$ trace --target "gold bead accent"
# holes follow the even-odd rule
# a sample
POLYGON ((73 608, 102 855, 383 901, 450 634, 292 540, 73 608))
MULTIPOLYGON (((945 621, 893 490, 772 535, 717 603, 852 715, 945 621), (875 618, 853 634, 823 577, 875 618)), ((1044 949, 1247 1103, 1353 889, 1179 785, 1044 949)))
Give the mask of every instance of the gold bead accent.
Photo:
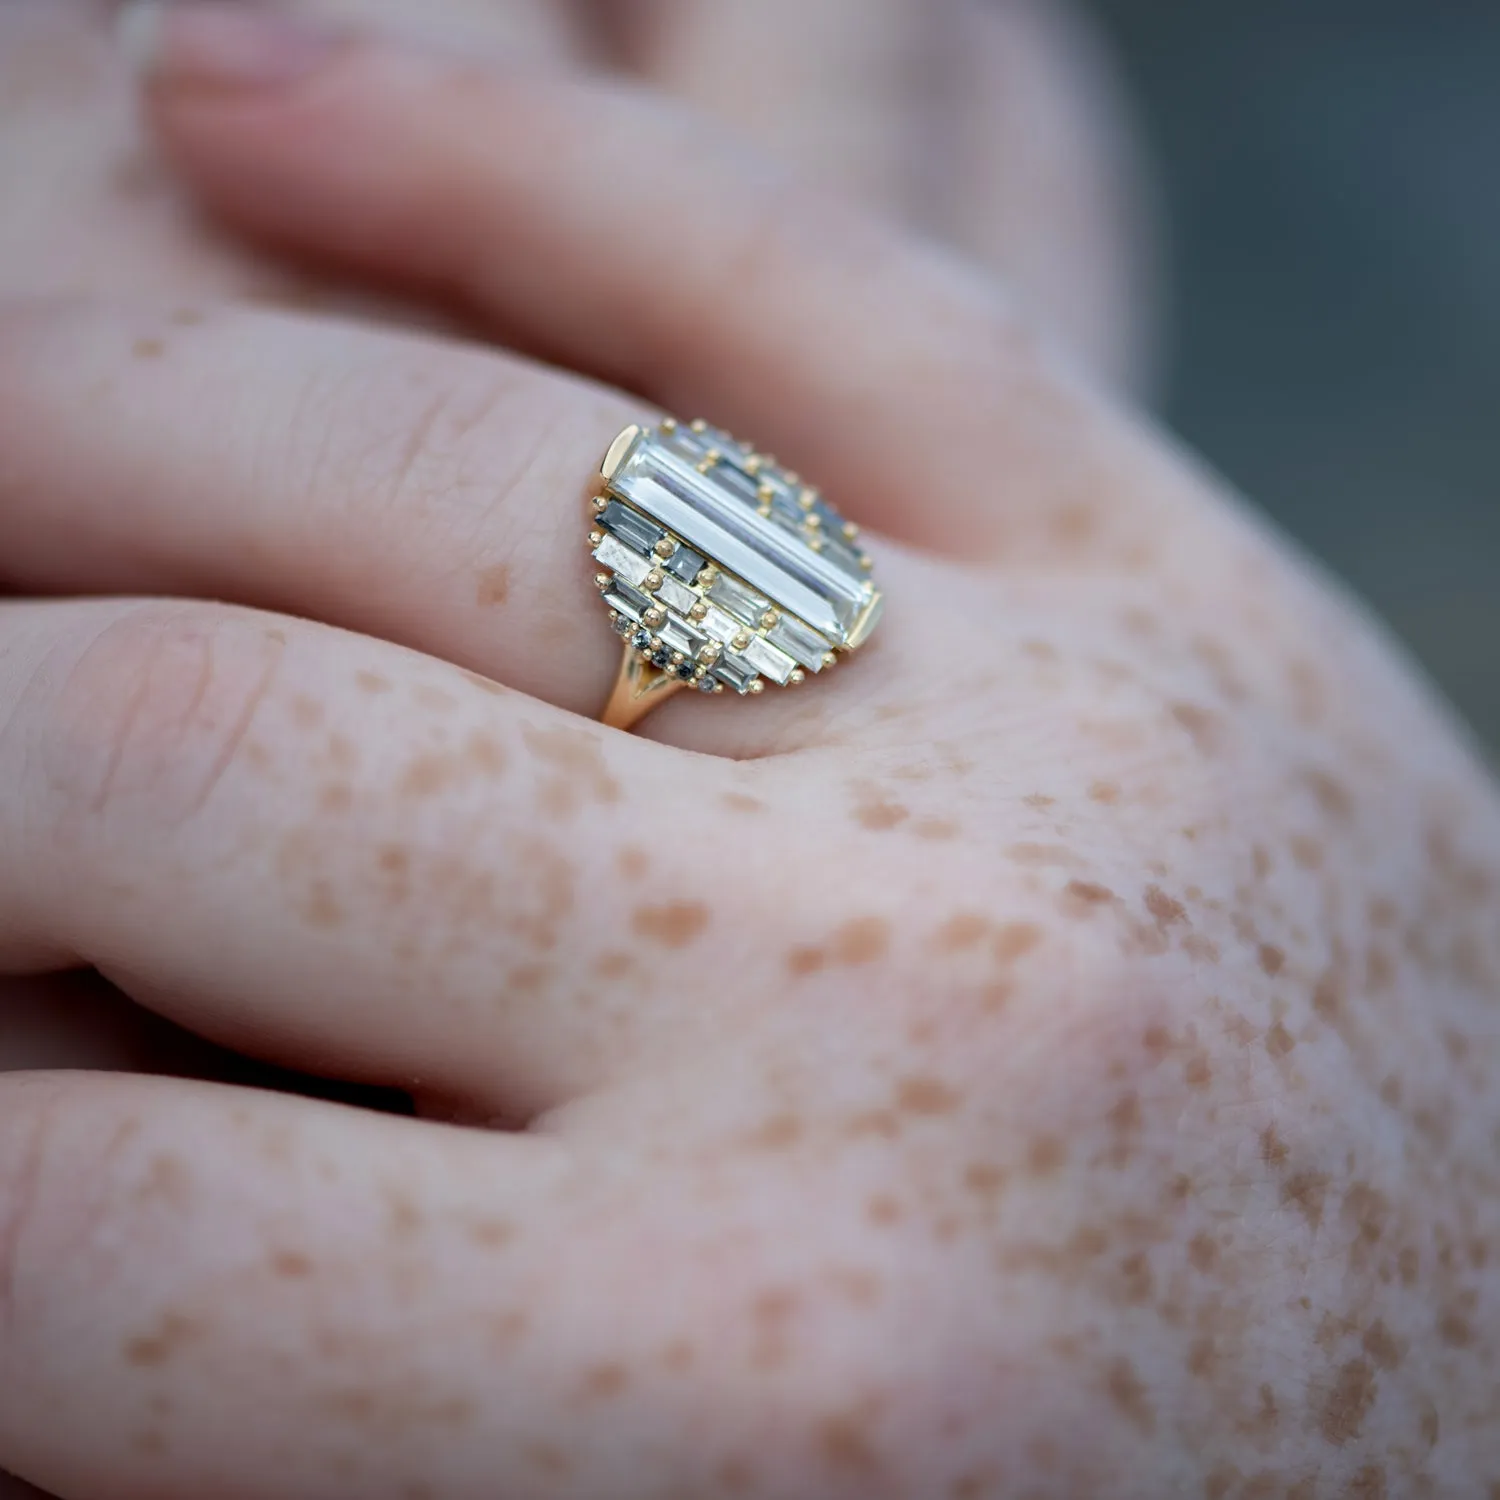
POLYGON ((707 430, 707 423, 705 419, 695 419, 690 422, 690 430, 697 434, 701 434, 707 430))
POLYGON ((761 518, 766 519, 770 518, 772 514, 772 507, 770 502, 765 502, 757 506, 757 513, 761 518))
POLYGON ((829 651, 823 658, 823 667, 826 669, 835 667, 838 663, 838 659, 835 653, 829 651))
POLYGON ((685 655, 681 652, 672 652, 671 660, 674 666, 681 666, 686 660, 685 655))
POLYGON ((598 496, 593 501, 593 508, 596 514, 600 514, 607 508, 609 501, 607 496, 598 496))
POLYGON ((675 418, 669 416, 663 418, 660 423, 660 430, 665 434, 669 435, 673 433, 678 429, 679 423, 675 418))
POLYGON ((844 538, 851 541, 856 540, 860 533, 860 529, 857 524, 852 522, 845 522, 842 529, 844 538))
POLYGON ((802 489, 798 497, 798 503, 805 510, 810 510, 819 498, 818 493, 815 489, 808 487, 802 489))
POLYGON ((748 633, 742 632, 733 637, 730 644, 735 651, 742 651, 748 648, 751 638, 748 633))
POLYGON ((751 454, 744 463, 743 467, 746 473, 753 477, 757 476, 764 466, 764 458, 758 454, 751 454))
POLYGON ((666 559, 670 558, 677 549, 677 543, 669 538, 664 538, 656 544, 655 549, 656 556, 666 559))
POLYGON ((641 619, 648 628, 657 629, 665 622, 665 613, 659 608, 653 607, 644 612, 641 619))
POLYGON ((863 571, 869 572, 873 570, 874 564, 873 559, 867 555, 862 555, 860 561, 860 565, 863 571))
POLYGON ((752 695, 761 695, 765 690, 765 682, 758 678, 749 684, 747 692, 752 695))
POLYGON ((590 532, 588 536, 588 541, 590 546, 595 548, 599 546, 604 539, 603 533, 596 530, 590 532))
POLYGON ((774 609, 770 609, 763 614, 760 620, 760 624, 762 628, 769 630, 775 627, 780 622, 780 614, 774 609))
POLYGON ((802 669, 798 668, 791 673, 788 682, 788 686, 801 686, 806 680, 806 674, 802 669))
POLYGON ((821 528, 822 521, 820 516, 815 513, 810 513, 805 517, 804 524, 807 529, 816 531, 821 528))
POLYGON ((689 614, 690 619, 700 622, 706 618, 708 611, 708 605, 700 601, 691 607, 689 614))
POLYGON ((611 575, 607 573, 599 573, 594 576, 594 582, 596 587, 601 591, 607 590, 611 583, 611 575))
POLYGON ((824 547, 824 540, 821 535, 815 533, 808 537, 808 544, 813 552, 821 552, 824 547))
POLYGON ((766 481, 758 485, 757 492, 758 500, 764 504, 768 504, 774 500, 776 491, 773 486, 766 481))
POLYGON ((709 641, 699 650, 698 655, 699 660, 709 664, 716 662, 722 653, 722 647, 719 642, 709 641))
POLYGON ((663 643, 660 637, 653 635, 648 642, 648 650, 654 653, 662 649, 663 643))
POLYGON ((658 569, 653 569, 645 576, 644 583, 648 592, 654 592, 663 586, 664 580, 664 573, 658 569))

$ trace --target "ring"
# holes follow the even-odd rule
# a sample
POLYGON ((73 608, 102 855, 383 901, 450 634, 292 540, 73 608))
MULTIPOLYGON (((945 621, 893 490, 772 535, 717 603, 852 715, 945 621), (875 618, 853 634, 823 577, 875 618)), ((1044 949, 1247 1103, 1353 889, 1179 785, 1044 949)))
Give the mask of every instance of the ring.
POLYGON ((615 633, 625 639, 620 674, 601 721, 626 731, 655 706, 687 687, 706 694, 760 695, 768 684, 795 687, 867 642, 880 618, 884 600, 870 578, 872 561, 858 544, 858 529, 776 461, 701 421, 685 425, 668 418, 654 428, 629 426, 613 441, 601 465, 602 491, 592 500, 591 554, 601 570, 594 576, 615 633))

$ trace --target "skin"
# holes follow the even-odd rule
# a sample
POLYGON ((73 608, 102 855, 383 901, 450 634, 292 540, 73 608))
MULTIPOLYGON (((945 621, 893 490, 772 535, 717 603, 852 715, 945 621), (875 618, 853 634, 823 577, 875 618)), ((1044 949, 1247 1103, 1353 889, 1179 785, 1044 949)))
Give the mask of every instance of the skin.
POLYGON ((21 975, 88 961, 163 1014, 216 1041, 340 1076, 412 1087, 433 1119, 412 1122, 210 1084, 75 1073, 0 1079, 0 1464, 66 1497, 690 1497, 1484 1497, 1500 1480, 1497 1412, 1500 1084, 1500 800, 1464 736, 1361 614, 1195 466, 1079 376, 983 274, 794 182, 656 97, 369 40, 336 44, 311 73, 268 90, 205 80, 182 47, 151 84, 151 121, 184 183, 241 233, 461 303, 574 374, 433 337, 229 307, 14 307, 0 336, 0 568, 18 597, 0 616, 0 964, 21 975), (776 449, 868 524, 891 611, 877 642, 826 681, 749 704, 674 700, 630 738, 588 723, 615 666, 583 546, 591 460, 654 404, 708 414, 776 449), (640 162, 673 162, 678 188, 641 212, 640 162))

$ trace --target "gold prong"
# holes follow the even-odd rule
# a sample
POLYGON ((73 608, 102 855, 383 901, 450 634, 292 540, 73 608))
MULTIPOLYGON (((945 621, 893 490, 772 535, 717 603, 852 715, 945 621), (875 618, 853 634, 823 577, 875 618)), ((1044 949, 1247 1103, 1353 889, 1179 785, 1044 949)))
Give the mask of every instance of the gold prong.
POLYGON ((757 512, 758 516, 764 519, 770 518, 772 514, 772 507, 770 502, 764 502, 757 506, 757 512))
POLYGON ((629 450, 642 433, 642 428, 637 425, 632 425, 623 430, 614 440, 601 464, 600 473, 606 481, 612 480, 622 465, 629 450))
POLYGON ((592 503, 593 509, 596 514, 601 514, 607 507, 609 503, 608 497, 602 495, 594 498, 592 503))
POLYGON ((761 627, 767 630, 774 628, 780 622, 780 614, 774 609, 769 609, 762 616, 760 622, 761 627))
POLYGON ((801 686, 806 680, 806 674, 802 669, 798 668, 791 673, 788 682, 788 686, 801 686))
POLYGON ((769 482, 762 482, 757 489, 758 500, 763 503, 771 503, 775 497, 775 488, 769 482))
POLYGON ((659 425, 661 431, 665 434, 669 435, 676 431, 679 425, 677 420, 674 417, 668 416, 662 419, 659 425))
POLYGON ((764 466, 764 459, 759 453, 752 453, 744 462, 743 467, 746 473, 753 477, 757 476, 764 466))
POLYGON ((808 544, 813 552, 822 552, 824 545, 824 541, 821 535, 814 532, 808 537, 808 544))
POLYGON ((601 531, 595 530, 588 533, 588 540, 590 547, 596 548, 601 544, 604 539, 604 535, 601 531))
POLYGON ((595 586, 601 591, 607 590, 611 582, 611 575, 607 573, 600 573, 595 575, 594 580, 595 586))
POLYGON ((707 430, 707 421, 698 417, 690 422, 690 430, 695 433, 700 434, 707 430))
POLYGON ((803 487, 798 496, 798 503, 805 510, 810 510, 819 498, 817 491, 810 487, 803 487))
POLYGON ((648 642, 648 649, 653 653, 662 650, 663 642, 659 636, 653 635, 648 642))
POLYGON ((857 524, 852 522, 845 522, 842 529, 844 538, 851 541, 856 540, 860 533, 860 529, 857 524))
POLYGON ((722 695, 726 689, 722 682, 716 682, 713 688, 713 695, 722 695))
POLYGON ((758 678, 749 684, 747 692, 752 695, 759 695, 765 691, 765 685, 764 680, 758 678))
POLYGON ((698 651, 698 659, 707 664, 711 664, 717 661, 722 652, 722 646, 717 641, 709 641, 698 651))
POLYGON ((663 559, 669 559, 677 549, 677 543, 669 538, 664 538, 655 545, 655 554, 663 559))
POLYGON ((742 632, 733 637, 730 643, 732 649, 736 651, 743 651, 748 648, 751 638, 748 633, 742 632))
POLYGON ((706 618, 708 611, 708 606, 701 601, 692 606, 689 612, 690 619, 700 622, 706 618))
POLYGON ((807 529, 815 531, 820 529, 822 524, 821 517, 815 513, 809 513, 805 518, 803 523, 807 529))
POLYGON ((869 572, 873 570, 874 562, 872 558, 868 555, 862 555, 860 561, 860 565, 863 571, 869 572))
POLYGON ((665 623, 665 612, 654 606, 644 612, 642 616, 642 622, 649 628, 656 629, 665 623))
POLYGON ((681 666, 686 660, 685 655, 681 652, 672 652, 671 660, 674 666, 681 666))
POLYGON ((829 652, 824 655, 822 664, 825 669, 834 668, 838 663, 838 658, 835 653, 829 652))
POLYGON ((723 455, 716 449, 710 448, 704 457, 696 466, 698 473, 707 474, 722 461, 723 455))
POLYGON ((662 587, 664 580, 664 573, 659 569, 652 569, 645 577, 644 582, 647 592, 654 592, 662 587))

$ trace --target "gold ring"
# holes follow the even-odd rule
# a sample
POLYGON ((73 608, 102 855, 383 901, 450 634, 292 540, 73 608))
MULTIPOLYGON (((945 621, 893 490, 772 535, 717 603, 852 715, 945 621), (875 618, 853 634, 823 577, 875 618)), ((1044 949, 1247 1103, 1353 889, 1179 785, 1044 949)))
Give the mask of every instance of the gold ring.
POLYGON ((884 600, 870 578, 872 560, 858 543, 858 529, 776 461, 700 421, 685 425, 667 418, 654 428, 629 426, 612 443, 600 467, 602 486, 592 502, 591 553, 599 569, 594 578, 624 648, 619 676, 601 721, 624 731, 667 698, 688 687, 705 694, 760 695, 767 685, 795 687, 867 642, 880 618, 884 600))

